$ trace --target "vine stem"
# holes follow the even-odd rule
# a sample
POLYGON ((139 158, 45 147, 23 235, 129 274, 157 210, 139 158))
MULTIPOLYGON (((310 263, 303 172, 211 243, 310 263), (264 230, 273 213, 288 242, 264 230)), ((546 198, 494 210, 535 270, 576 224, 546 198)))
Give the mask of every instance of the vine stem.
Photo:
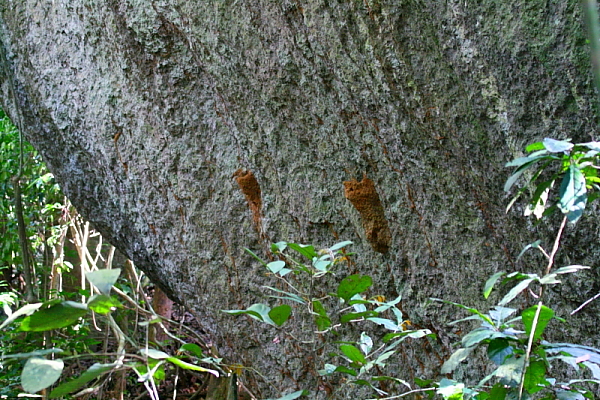
MULTIPOLYGON (((539 294, 540 302, 539 300, 532 324, 531 331, 529 335, 527 348, 523 365, 519 387, 519 392, 518 399, 522 400, 525 380, 525 375, 530 361, 533 342, 543 303, 542 299, 543 293, 543 286, 541 286, 539 294)), ((567 218, 565 215, 563 218, 553 245, 552 250, 548 257, 548 263, 544 275, 548 275, 553 267, 556 254, 560 246, 560 241, 566 225, 567 218)))

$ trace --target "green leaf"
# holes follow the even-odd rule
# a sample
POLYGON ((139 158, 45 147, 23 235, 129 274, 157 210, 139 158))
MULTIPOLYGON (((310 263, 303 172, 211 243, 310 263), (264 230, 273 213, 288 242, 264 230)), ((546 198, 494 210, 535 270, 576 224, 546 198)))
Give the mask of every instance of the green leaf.
POLYGON ((200 346, 196 344, 192 343, 186 343, 180 347, 179 351, 186 351, 190 353, 199 358, 203 358, 203 352, 200 346))
POLYGON ((344 355, 346 355, 351 361, 360 364, 358 365, 363 365, 366 363, 366 359, 362 353, 359 349, 352 345, 346 344, 342 344, 344 345, 340 345, 340 349, 344 355))
POLYGON ((58 380, 64 367, 64 362, 60 359, 52 360, 48 360, 44 358, 32 357, 26 362, 21 375, 21 383, 24 390, 30 393, 35 393, 52 385, 58 380))
POLYGON ((561 267, 554 271, 555 274, 564 274, 576 272, 580 270, 586 269, 590 269, 590 267, 589 266, 575 265, 571 265, 569 266, 561 267))
POLYGON ((344 241, 333 245, 333 246, 328 249, 333 252, 334 252, 341 249, 342 248, 352 244, 354 243, 351 241, 344 241))
POLYGON ((493 275, 486 281, 484 291, 484 298, 488 298, 496 282, 507 273, 503 271, 499 272, 498 272, 493 275))
MULTIPOLYGON (((546 306, 542 305, 540 310, 538 319, 533 336, 535 342, 540 339, 545 329, 549 322, 554 316, 554 311, 546 306)), ((522 319, 527 335, 530 336, 532 332, 534 318, 537 310, 539 306, 535 305, 527 309, 522 312, 522 319)))
POLYGON ((516 387, 519 384, 523 370, 525 357, 518 358, 514 357, 510 358, 505 360, 503 364, 498 367, 494 374, 497 377, 501 379, 501 383, 508 385, 512 387, 516 387))
POLYGON ((577 145, 579 145, 587 147, 591 150, 597 151, 600 152, 600 142, 588 142, 586 143, 581 143, 577 145))
POLYGON ((63 397, 85 386, 87 383, 101 375, 113 369, 118 365, 114 363, 110 364, 103 364, 95 363, 78 377, 60 385, 51 392, 49 396, 50 399, 55 399, 63 397))
POLYGON ((4 355, 4 354, 0 356, 0 359, 22 358, 39 357, 45 356, 49 354, 56 354, 63 353, 64 350, 56 348, 49 349, 37 350, 32 352, 24 353, 19 353, 4 355))
MULTIPOLYGON (((268 268, 268 265, 264 261, 248 248, 244 248, 244 250, 252 256, 264 266, 268 268)), ((272 245, 271 249, 273 252, 273 246, 276 246, 277 244, 273 245, 272 245)), ((279 243, 283 243, 285 242, 281 242, 279 243)))
POLYGON ((72 324, 78 321, 79 318, 87 314, 88 312, 86 305, 79 303, 69 301, 65 301, 45 309, 40 310, 29 316, 23 319, 19 328, 22 331, 31 331, 38 332, 61 328, 72 324))
POLYGON ((140 354, 152 359, 161 360, 171 357, 170 355, 162 351, 150 348, 146 349, 139 349, 140 354))
POLYGON ((234 315, 246 314, 253 318, 271 325, 276 326, 269 316, 270 307, 264 304, 258 303, 252 305, 245 310, 221 310, 223 312, 234 315))
POLYGON ((505 400, 508 391, 507 388, 499 383, 498 383, 492 387, 489 394, 489 398, 493 400, 505 400))
POLYGON ((531 278, 527 278, 529 279, 525 279, 520 282, 508 292, 505 296, 498 304, 501 306, 503 306, 507 304, 511 301, 519 294, 528 287, 531 282, 535 280, 531 278))
POLYGON ((534 151, 544 150, 545 148, 543 142, 536 142, 531 144, 530 144, 525 148, 526 152, 530 153, 534 151))
POLYGON ((292 308, 288 305, 284 304, 273 308, 268 312, 268 314, 272 321, 278 326, 283 325, 288 319, 292 312, 292 308))
POLYGON ((373 317, 368 317, 367 320, 383 326, 387 329, 394 331, 398 331, 403 330, 396 323, 388 319, 373 317))
POLYGON ((497 365, 502 365, 506 359, 514 353, 514 348, 509 344, 508 340, 504 339, 495 339, 490 342, 487 349, 488 358, 497 365))
POLYGON ((293 243, 288 243, 287 246, 301 254, 310 260, 311 260, 315 257, 318 257, 318 254, 315 249, 312 245, 305 245, 293 243))
POLYGON ((101 314, 107 314, 117 308, 123 308, 122 304, 116 300, 109 296, 102 294, 92 296, 87 304, 90 309, 95 312, 101 314))
POLYGON ((317 314, 319 314, 315 316, 315 322, 319 331, 324 331, 331 327, 331 321, 327 314, 327 313, 321 302, 318 300, 313 300, 312 303, 313 311, 317 314))
POLYGON ((112 287, 116 282, 120 274, 121 269, 106 269, 94 271, 86 273, 86 277, 90 283, 96 287, 99 291, 101 293, 105 295, 110 295, 110 291, 112 287))
POLYGON ((20 308, 9 316, 0 326, 0 329, 2 329, 18 318, 24 315, 31 315, 41 307, 44 303, 36 303, 32 304, 28 304, 20 308))
POLYGON ((487 328, 479 328, 474 330, 473 330, 464 336, 462 340, 462 345, 466 348, 475 346, 479 344, 479 343, 488 339, 496 332, 492 330, 487 328))
POLYGON ((353 376, 357 376, 358 374, 358 372, 356 370, 349 368, 345 366, 339 366, 335 368, 334 372, 338 372, 347 374, 353 376))
POLYGON ((437 391, 438 395, 439 394, 446 400, 463 400, 463 394, 464 384, 444 378, 440 382, 437 391))
POLYGON ((546 374, 546 363, 541 360, 532 360, 529 364, 525 373, 524 384, 525 389, 531 394, 537 393, 549 384, 545 378, 546 374))
POLYGON ((352 296, 356 294, 361 293, 367 289, 372 285, 372 278, 369 276, 363 276, 359 274, 354 274, 343 279, 338 287, 337 292, 338 297, 342 298, 344 301, 348 302, 352 296))
POLYGON ((564 176, 562 181, 559 195, 560 199, 558 206, 561 211, 566 214, 570 222, 576 222, 581 216, 585 208, 587 200, 587 194, 585 177, 584 176, 577 165, 571 164, 568 171, 564 176))
POLYGON ((267 264, 267 268, 273 273, 277 274, 284 269, 285 269, 286 264, 284 261, 278 260, 274 261, 267 264))
POLYGON ((473 350, 475 348, 473 347, 469 348, 461 348, 455 351, 450 357, 443 365, 441 370, 441 374, 452 373, 460 363, 468 357, 473 350))
POLYGON ((549 138, 545 138, 543 141, 543 144, 546 149, 552 153, 562 153, 570 151, 574 146, 572 143, 565 141, 561 141, 549 138))
POLYGON ((377 312, 370 310, 366 310, 368 311, 353 313, 349 313, 345 314, 340 317, 340 322, 342 323, 346 323, 357 320, 367 317, 375 317, 379 314, 377 312))
POLYGON ((188 370, 192 370, 196 371, 209 373, 213 375, 218 378, 219 376, 219 372, 215 370, 204 368, 203 367, 186 362, 175 357, 167 357, 166 360, 184 369, 188 370))

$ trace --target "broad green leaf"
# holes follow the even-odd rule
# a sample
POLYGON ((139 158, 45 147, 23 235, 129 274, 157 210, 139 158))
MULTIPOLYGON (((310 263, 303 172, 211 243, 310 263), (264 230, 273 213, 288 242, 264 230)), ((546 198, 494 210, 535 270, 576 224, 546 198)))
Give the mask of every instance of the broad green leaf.
POLYGON ((277 306, 271 309, 268 314, 272 321, 278 326, 283 325, 288 319, 291 314, 292 310, 289 305, 284 304, 284 305, 277 306))
POLYGON ((103 364, 95 363, 78 377, 60 385, 51 392, 49 396, 50 399, 55 399, 64 397, 69 394, 84 387, 87 383, 101 375, 115 368, 118 364, 103 364))
POLYGON ((271 250, 273 253, 282 252, 287 248, 287 242, 281 241, 282 242, 278 242, 271 245, 271 250))
POLYGON ((394 339, 399 337, 403 339, 407 338, 411 338, 416 339, 421 338, 425 336, 436 336, 428 329, 419 329, 419 330, 390 333, 386 334, 382 339, 384 343, 386 343, 394 339))
POLYGON ((192 343, 186 343, 180 347, 179 351, 186 351, 190 353, 199 358, 203 358, 203 352, 201 348, 201 347, 196 344, 192 343))
POLYGON ((529 144, 526 148, 526 152, 530 153, 534 151, 537 151, 545 149, 543 142, 534 142, 536 143, 529 144))
POLYGON ((525 389, 531 394, 537 393, 549 384, 545 378, 546 372, 546 363, 541 360, 531 360, 525 372, 524 385, 525 389))
POLYGON ((335 365, 326 363, 323 370, 319 370, 318 372, 320 376, 325 376, 330 375, 335 372, 336 367, 335 365))
POLYGON ((499 271, 501 272, 498 272, 493 275, 486 281, 484 289, 484 298, 488 298, 496 282, 507 273, 503 271, 499 271))
POLYGON ((364 318, 369 317, 375 317, 379 314, 377 312, 370 310, 354 313, 349 313, 345 314, 340 317, 340 322, 342 323, 346 323, 364 318))
POLYGON ((499 383, 498 383, 492 387, 489 394, 489 398, 493 400, 505 400, 508 391, 507 388, 499 383))
POLYGON ((375 323, 383 326, 387 329, 394 331, 398 331, 403 330, 396 323, 388 319, 374 317, 370 317, 366 319, 375 323))
MULTIPOLYGON (((305 390, 300 390, 302 391, 297 391, 284 396, 277 399, 275 400, 293 400, 301 396, 310 394, 309 393, 309 392, 305 390)), ((274 400, 272 399, 267 399, 270 400, 274 400)))
POLYGON ((508 318, 516 312, 517 310, 512 308, 497 306, 496 306, 488 312, 493 321, 499 325, 503 323, 508 318))
POLYGON ((26 317, 21 323, 19 330, 24 331, 35 331, 35 332, 52 330, 68 326, 78 321, 79 318, 87 314, 88 312, 86 305, 79 303, 68 301, 63 301, 62 303, 56 304, 48 308, 40 310, 31 315, 26 317))
POLYGON ((549 138, 545 138, 543 141, 543 144, 546 149, 552 153, 556 153, 567 152, 573 148, 574 144, 567 141, 561 141, 549 138))
POLYGON ((321 258, 313 260, 313 267, 317 270, 322 272, 326 272, 328 271, 328 267, 332 264, 331 260, 321 257, 321 258))
POLYGON ((219 376, 219 372, 215 370, 204 368, 203 367, 186 362, 175 357, 168 357, 166 360, 184 369, 188 370, 192 370, 196 371, 209 373, 213 375, 218 378, 219 376))
POLYGON ((519 384, 523 370, 525 357, 518 358, 512 357, 505 360, 503 364, 498 367, 494 374, 497 377, 501 379, 501 383, 512 387, 516 387, 519 384))
MULTIPOLYGON (((535 341, 540 339, 547 325, 554 315, 554 311, 546 306, 542 305, 540 309, 538 319, 533 336, 535 341)), ((527 335, 530 336, 532 332, 533 324, 535 315, 538 308, 538 304, 527 309, 522 312, 522 319, 527 335)))
POLYGON ((220 310, 223 312, 234 315, 246 314, 253 318, 271 325, 276 326, 269 316, 270 307, 264 304, 258 303, 252 305, 245 310, 220 310))
POLYGON ((356 370, 349 368, 345 366, 337 366, 334 372, 338 372, 347 374, 353 376, 357 376, 358 374, 358 372, 356 370))
POLYGON ((90 283, 96 287, 99 291, 101 293, 105 295, 110 295, 110 291, 112 287, 116 282, 120 274, 121 269, 108 269, 98 270, 86 273, 86 277, 90 283))
POLYGON ((461 362, 467 358, 474 349, 474 347, 469 348, 461 348, 455 351, 450 357, 443 365, 441 370, 441 374, 452 373, 461 362))
POLYGON ((555 273, 551 273, 546 275, 539 280, 540 285, 556 284, 561 283, 561 281, 557 279, 557 274, 555 273))
POLYGON ((520 157, 513 160, 505 164, 505 167, 521 167, 525 165, 530 164, 535 161, 538 161, 543 158, 554 157, 549 154, 546 149, 534 152, 524 157, 520 157))
POLYGON ((579 145, 584 146, 592 150, 600 152, 600 142, 595 142, 580 143, 579 145))
POLYGON ((352 296, 356 294, 361 293, 367 289, 372 285, 372 278, 368 275, 363 276, 356 274, 344 278, 338 287, 337 291, 337 295, 345 301, 348 302, 352 296))
POLYGON ((358 343, 361 350, 365 355, 365 356, 369 354, 371 352, 373 345, 373 341, 370 336, 369 336, 364 332, 362 332, 358 343))
POLYGON ((107 314, 117 308, 123 308, 122 304, 116 300, 109 296, 102 294, 92 296, 87 304, 90 309, 95 312, 101 314, 107 314))
POLYGON ((514 348, 509 344, 508 340, 504 339, 491 340, 487 348, 488 358, 497 365, 502 365, 506 359, 514 353, 514 348))
POLYGON ((319 300, 312 300, 313 311, 317 314, 315 317, 315 322, 319 331, 324 331, 331 327, 331 321, 327 315, 327 313, 322 304, 319 300))
POLYGON ((554 271, 554 273, 559 274, 563 274, 572 273, 581 270, 586 269, 590 269, 590 267, 589 266, 575 265, 571 265, 569 266, 561 267, 554 271))
POLYGON ((149 358, 159 360, 167 359, 172 356, 162 351, 150 348, 146 349, 139 349, 140 354, 141 354, 149 358))
POLYGON ((26 361, 21 374, 21 383, 24 390, 30 393, 35 393, 52 385, 58 380, 64 367, 64 362, 60 359, 52 360, 48 360, 44 358, 32 357, 26 361))
POLYGON ((318 254, 315 249, 312 245, 305 245, 293 243, 288 243, 287 246, 301 254, 310 260, 311 260, 316 257, 318 257, 318 254))
POLYGON ((467 334, 463 337, 462 342, 463 347, 467 348, 472 347, 477 345, 483 341, 489 339, 493 335, 495 331, 485 328, 480 328, 473 330, 467 334))
POLYGON ((284 261, 278 260, 276 261, 274 261, 267 264, 267 268, 273 273, 277 274, 278 273, 283 269, 285 269, 286 264, 284 261))
POLYGON ((18 318, 24 315, 31 315, 43 305, 43 303, 36 303, 32 304, 28 304, 20 308, 9 316, 0 326, 0 329, 2 329, 18 318))
POLYGON ((4 355, 0 355, 0 359, 23 358, 37 357, 41 357, 45 356, 49 354, 57 354, 65 352, 62 349, 54 348, 53 349, 49 349, 37 350, 32 352, 24 353, 19 353, 4 355))
POLYGON ((520 282, 508 292, 505 296, 498 304, 501 306, 503 306, 507 304, 511 301, 519 294, 528 287, 531 282, 535 280, 530 278, 529 279, 525 279, 520 282))
POLYGON ((463 400, 463 395, 464 383, 461 383, 444 378, 440 382, 437 391, 438 395, 439 394, 446 400, 463 400))
POLYGON ((346 355, 351 361, 360 364, 358 365, 363 365, 367 362, 364 356, 359 349, 352 345, 346 344, 342 344, 341 346, 340 344, 340 349, 344 355, 346 355))
POLYGON ((334 252, 340 249, 349 245, 350 245, 354 243, 351 241, 344 241, 336 244, 329 248, 330 251, 334 252))
POLYGON ((587 199, 586 181, 584 176, 577 165, 571 164, 566 174, 564 175, 559 194, 560 200, 558 204, 559 209, 566 215, 570 222, 576 222, 581 216, 586 205, 587 199))

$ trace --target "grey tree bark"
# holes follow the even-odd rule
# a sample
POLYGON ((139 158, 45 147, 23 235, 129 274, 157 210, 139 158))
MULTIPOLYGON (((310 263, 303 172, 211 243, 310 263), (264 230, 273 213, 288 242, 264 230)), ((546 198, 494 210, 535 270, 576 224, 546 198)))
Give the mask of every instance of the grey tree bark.
MULTIPOLYGON (((261 372, 270 382, 250 373, 243 377, 251 389, 265 398, 287 390, 309 389, 313 398, 324 398, 330 383, 315 373, 327 359, 320 350, 302 344, 301 320, 277 330, 219 312, 268 301, 261 286, 272 282, 261 266, 244 252, 244 246, 265 257, 270 243, 282 240, 326 246, 350 239, 357 255, 347 273, 358 272, 374 276, 372 295, 403 296, 402 308, 414 325, 433 330, 439 339, 407 346, 396 361, 395 374, 401 378, 436 377, 457 336, 445 323, 462 314, 448 306, 425 306, 430 296, 480 306, 483 281, 497 270, 542 272, 540 258, 515 259, 524 245, 540 238, 549 246, 556 224, 536 224, 522 217, 522 207, 506 215, 507 196, 501 191, 508 172, 503 163, 522 154, 525 145, 546 136, 586 141, 596 137, 597 121, 585 34, 577 1, 556 0, 483 1, 377 0, 114 0, 100 1, 76 0, 1 0, 2 106, 15 119, 22 115, 21 129, 42 154, 77 209, 152 278, 172 298, 193 310, 221 356, 261 372)), ((595 265, 600 251, 594 244, 599 228, 593 217, 586 217, 565 238, 559 262, 595 265)), ((599 291, 595 270, 563 284, 552 296, 562 316, 599 291)), ((595 319, 599 305, 593 304, 555 332, 553 338, 600 345, 595 319)), ((334 279, 324 282, 323 293, 333 290, 334 279)))

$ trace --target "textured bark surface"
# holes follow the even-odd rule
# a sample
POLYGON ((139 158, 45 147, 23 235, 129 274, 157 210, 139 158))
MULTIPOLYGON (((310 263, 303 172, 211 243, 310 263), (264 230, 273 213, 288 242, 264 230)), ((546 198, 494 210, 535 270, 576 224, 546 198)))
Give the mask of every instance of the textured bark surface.
MULTIPOLYGON (((22 130, 43 155, 76 208, 173 298, 193 309, 219 352, 230 362, 251 366, 271 379, 272 388, 256 376, 247 376, 248 386, 265 397, 278 395, 277 390, 308 388, 313 399, 325 396, 315 370, 326 360, 285 333, 219 312, 268 301, 260 285, 272 283, 261 267, 242 251, 245 246, 265 257, 269 243, 281 240, 326 245, 352 239, 357 256, 350 272, 372 274, 376 285, 370 294, 403 295, 402 308, 414 324, 440 333, 439 341, 418 343, 400 354, 398 377, 434 377, 454 338, 445 324, 461 313, 447 306, 424 307, 429 296, 479 305, 484 279, 498 270, 541 269, 535 256, 516 263, 516 256, 524 245, 541 237, 549 246, 554 227, 525 220, 519 212, 503 213, 508 199, 501 189, 509 172, 502 166, 531 142, 547 136, 585 141, 595 137, 597 128, 585 38, 577 2, 560 0, 483 1, 375 0, 195 0, 54 0, 0 0, 1 16, 3 106, 17 122, 17 108, 22 114, 22 130)), ((599 257, 597 224, 588 216, 568 235, 559 262, 595 264, 599 257)), ((552 294, 562 316, 599 290, 594 270, 562 285, 552 294)), ((598 309, 594 304, 554 335, 592 345, 600 344, 595 319, 598 309)))

